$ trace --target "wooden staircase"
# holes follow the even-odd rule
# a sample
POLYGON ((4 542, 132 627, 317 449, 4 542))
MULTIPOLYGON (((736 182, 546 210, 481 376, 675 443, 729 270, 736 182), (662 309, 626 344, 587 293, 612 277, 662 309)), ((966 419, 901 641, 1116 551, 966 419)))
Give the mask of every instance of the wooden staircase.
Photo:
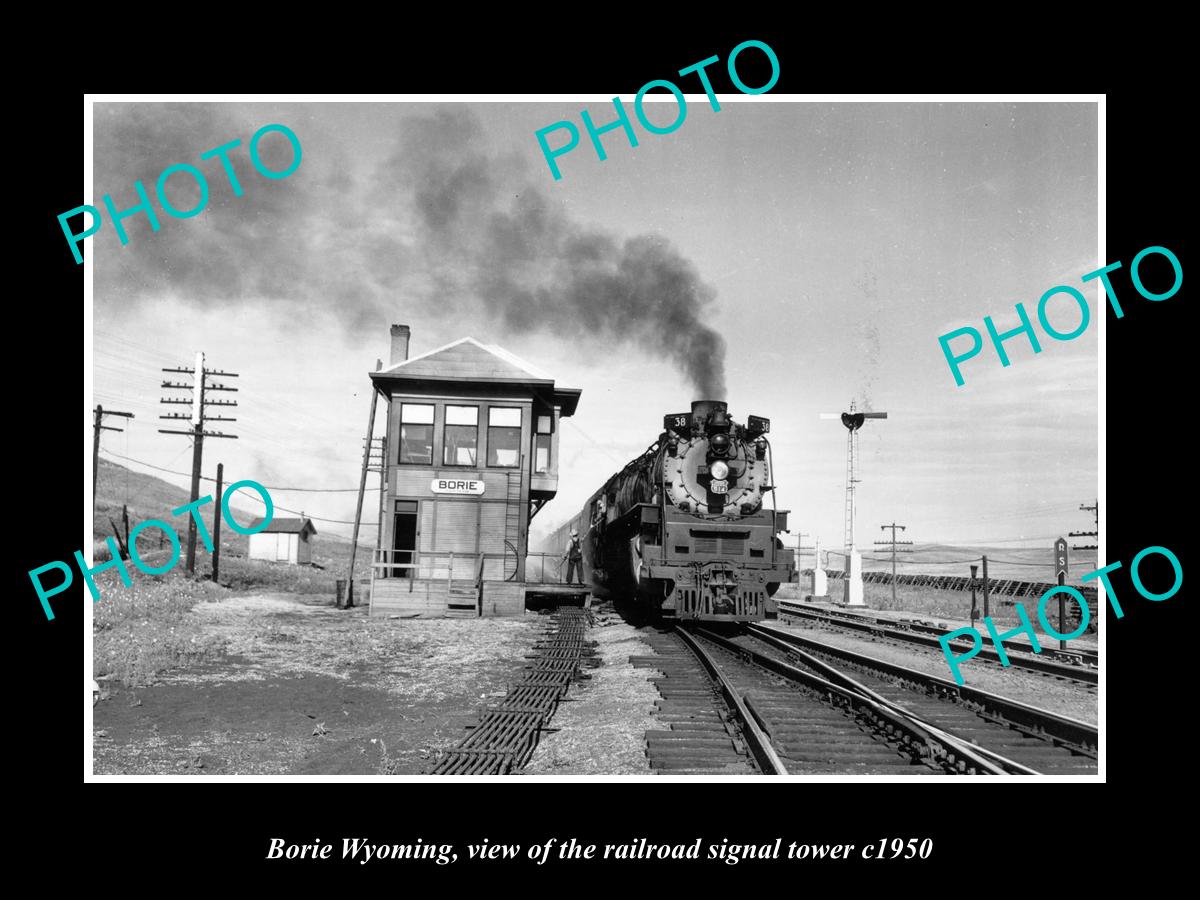
POLYGON ((446 617, 473 618, 479 616, 479 588, 474 580, 458 579, 452 579, 448 581, 446 600, 446 617))

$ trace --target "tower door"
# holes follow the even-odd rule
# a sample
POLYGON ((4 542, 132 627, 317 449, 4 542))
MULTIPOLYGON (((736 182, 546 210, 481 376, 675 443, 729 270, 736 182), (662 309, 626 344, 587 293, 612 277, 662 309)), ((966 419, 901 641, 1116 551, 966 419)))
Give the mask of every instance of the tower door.
POLYGON ((393 526, 393 565, 391 569, 391 577, 409 577, 414 553, 417 546, 418 516, 418 503, 414 501, 396 501, 393 526))

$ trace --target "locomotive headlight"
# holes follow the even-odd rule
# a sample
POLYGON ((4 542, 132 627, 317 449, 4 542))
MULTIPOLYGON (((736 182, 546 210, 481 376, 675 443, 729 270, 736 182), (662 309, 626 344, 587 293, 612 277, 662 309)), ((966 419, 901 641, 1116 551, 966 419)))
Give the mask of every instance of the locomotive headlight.
POLYGON ((712 463, 710 467, 710 474, 713 479, 718 480, 723 480, 727 478, 729 471, 727 464, 719 460, 712 463))

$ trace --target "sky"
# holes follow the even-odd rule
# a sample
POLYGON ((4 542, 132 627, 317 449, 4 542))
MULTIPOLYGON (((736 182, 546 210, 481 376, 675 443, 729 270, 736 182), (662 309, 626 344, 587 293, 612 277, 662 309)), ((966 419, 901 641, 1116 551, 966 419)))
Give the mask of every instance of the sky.
MULTIPOLYGON (((618 129, 603 136, 608 158, 600 161, 586 139, 558 161, 563 178, 553 180, 533 133, 588 108, 598 125, 613 118, 605 102, 95 104, 93 205, 110 193, 118 210, 135 204, 135 179, 152 192, 160 173, 173 162, 195 165, 208 176, 209 204, 191 219, 128 217, 124 247, 108 222, 85 246, 94 263, 94 403, 136 413, 124 434, 104 432, 102 455, 186 487, 190 469, 189 438, 159 433, 161 367, 188 366, 201 349, 210 367, 238 373, 238 422, 212 426, 240 437, 205 444, 204 474, 224 461, 227 479, 253 478, 268 486, 277 505, 316 516, 318 531, 350 532, 375 359, 387 359, 391 322, 412 326, 411 356, 468 336, 501 346, 582 392, 578 413, 561 428, 559 495, 533 522, 534 538, 567 519, 606 478, 657 438, 664 414, 686 410, 701 393, 722 393, 737 421, 752 414, 771 418, 777 505, 791 510, 791 531, 836 547, 842 543, 846 431, 819 414, 857 407, 888 412, 861 431, 857 536, 860 546, 882 538, 880 524, 898 521, 915 542, 1043 544, 1062 532, 1090 528, 1097 483, 1097 282, 1080 285, 1080 276, 1105 264, 1097 255, 1097 121, 1094 103, 812 103, 722 98, 719 113, 700 95, 675 133, 654 136, 639 128, 635 149, 618 129), (956 387, 937 337, 992 315, 1001 331, 1016 326, 1018 301, 1034 316, 1042 293, 1060 283, 1081 289, 1092 309, 1092 325, 1075 341, 1006 342, 1012 365, 1002 368, 990 346, 962 367, 966 385, 956 387), (291 127, 303 147, 300 166, 285 179, 260 177, 247 156, 252 134, 272 122, 291 127), (239 138, 229 156, 244 193, 236 197, 216 160, 200 161, 200 153, 239 138)), ((265 166, 281 172, 293 158, 288 141, 275 132, 258 145, 265 166)), ((200 200, 194 181, 183 171, 168 181, 169 202, 186 210, 200 200)), ((1050 323, 1068 332, 1080 321, 1072 303, 1053 302, 1050 323)))

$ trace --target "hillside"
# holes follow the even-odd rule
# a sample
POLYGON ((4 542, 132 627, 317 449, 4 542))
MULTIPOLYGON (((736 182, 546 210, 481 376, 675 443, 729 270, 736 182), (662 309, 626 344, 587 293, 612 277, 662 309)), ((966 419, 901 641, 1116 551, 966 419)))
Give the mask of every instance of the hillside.
MULTIPOLYGON (((170 510, 189 503, 189 492, 152 475, 143 474, 101 458, 98 473, 93 530, 96 549, 103 548, 105 539, 114 535, 112 521, 120 529, 123 503, 128 505, 130 529, 149 518, 169 522, 180 536, 181 544, 185 549, 189 516, 172 516, 170 510)), ((312 540, 312 561, 332 574, 342 578, 350 557, 350 542, 343 537, 323 531, 321 522, 316 521, 318 533, 312 540)), ((248 538, 233 531, 222 523, 221 538, 222 553, 231 560, 247 556, 248 538)), ((240 523, 247 524, 260 516, 263 510, 250 508, 254 504, 240 504, 235 501, 230 504, 233 513, 240 523)), ((359 578, 368 577, 372 546, 360 541, 356 572, 359 578)), ((158 549, 161 530, 152 528, 139 537, 139 548, 148 552, 158 549)), ((202 516, 211 535, 216 502, 203 507, 202 516)), ((209 555, 198 540, 202 572, 210 570, 209 555)), ((212 494, 216 486, 210 482, 202 482, 202 494, 212 494)))
MULTIPOLYGON (((113 534, 109 517, 120 526, 123 504, 128 504, 131 528, 138 522, 150 519, 157 519, 171 523, 179 534, 186 534, 188 516, 171 516, 170 510, 189 503, 189 492, 154 476, 136 472, 101 457, 99 465, 93 521, 93 530, 98 542, 113 534)), ((230 507, 240 523, 247 523, 261 515, 261 508, 256 511, 234 501, 230 507)), ((202 518, 211 525, 215 502, 204 507, 202 518)), ((210 482, 201 482, 201 495, 214 493, 215 486, 210 482)), ((246 538, 241 538, 243 549, 246 538)), ((241 537, 232 533, 233 538, 241 537)))

